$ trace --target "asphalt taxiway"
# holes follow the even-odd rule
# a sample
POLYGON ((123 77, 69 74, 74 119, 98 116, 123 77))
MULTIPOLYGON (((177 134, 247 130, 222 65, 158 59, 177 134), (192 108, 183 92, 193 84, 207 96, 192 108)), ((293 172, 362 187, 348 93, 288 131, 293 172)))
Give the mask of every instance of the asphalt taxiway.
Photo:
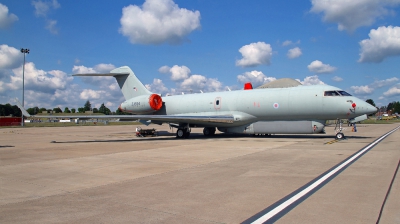
POLYGON ((334 137, 333 127, 326 127, 327 135, 279 135, 271 136, 225 135, 221 134, 208 138, 203 136, 200 129, 193 129, 189 139, 176 139, 167 126, 151 126, 159 131, 160 137, 137 138, 134 134, 135 126, 107 126, 28 128, 0 128, 0 223, 220 223, 261 222, 260 217, 280 206, 284 209, 271 220, 277 223, 376 223, 379 218, 379 223, 400 223, 400 174, 394 175, 400 159, 400 130, 395 131, 375 144, 320 185, 310 191, 300 200, 290 204, 284 201, 305 189, 318 179, 385 134, 398 128, 399 124, 358 125, 358 132, 344 131, 348 139, 328 144, 334 137))

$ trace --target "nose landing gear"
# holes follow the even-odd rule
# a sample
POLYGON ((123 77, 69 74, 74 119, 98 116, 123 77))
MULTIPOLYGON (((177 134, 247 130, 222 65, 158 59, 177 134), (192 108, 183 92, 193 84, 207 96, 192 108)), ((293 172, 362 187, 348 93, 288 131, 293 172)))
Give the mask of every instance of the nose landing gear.
POLYGON ((337 119, 336 125, 335 128, 335 135, 336 139, 344 139, 345 137, 342 131, 343 131, 343 130, 342 126, 343 122, 341 119, 337 119))

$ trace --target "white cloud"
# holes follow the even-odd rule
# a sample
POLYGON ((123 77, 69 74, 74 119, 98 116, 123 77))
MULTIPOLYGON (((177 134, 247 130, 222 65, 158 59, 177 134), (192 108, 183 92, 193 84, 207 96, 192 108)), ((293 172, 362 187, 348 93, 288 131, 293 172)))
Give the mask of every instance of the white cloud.
POLYGON ((324 13, 323 19, 324 21, 338 24, 338 30, 345 30, 352 31, 362 26, 368 26, 373 24, 377 18, 382 18, 388 15, 392 15, 395 13, 388 8, 396 6, 400 2, 399 0, 354 0, 350 1, 346 0, 311 0, 312 6, 310 12, 317 13, 324 13))
POLYGON ((236 61, 236 66, 247 67, 253 67, 264 64, 269 66, 272 54, 272 49, 270 44, 266 44, 265 42, 258 42, 256 43, 252 43, 248 45, 246 45, 240 48, 239 51, 242 55, 242 59, 236 61))
POLYGON ((343 81, 343 78, 336 76, 335 76, 331 79, 336 82, 340 82, 343 81))
POLYGON ((355 94, 364 95, 368 95, 373 93, 374 89, 370 87, 367 85, 363 86, 352 86, 350 87, 353 91, 355 94))
POLYGON ((160 79, 154 79, 152 84, 146 84, 145 86, 149 91, 160 94, 164 95, 169 92, 169 90, 160 79))
POLYGON ((200 92, 200 90, 205 91, 220 91, 222 87, 222 83, 215 79, 209 78, 211 79, 206 78, 205 76, 199 75, 195 74, 197 75, 193 75, 186 79, 180 84, 180 88, 184 91, 200 92))
POLYGON ((186 79, 190 76, 191 72, 191 70, 187 67, 183 65, 182 66, 174 65, 172 68, 168 66, 164 66, 160 67, 158 71, 165 74, 169 73, 171 76, 170 75, 171 80, 176 81, 180 81, 186 79))
POLYGON ((88 100, 99 99, 107 94, 105 91, 101 90, 84 89, 80 94, 80 98, 84 100, 88 100))
POLYGON ((337 69, 336 67, 331 66, 328 64, 323 64, 321 61, 317 60, 316 60, 311 63, 311 64, 307 66, 309 70, 309 71, 320 74, 325 73, 331 73, 337 69))
POLYGON ((38 17, 43 17, 45 20, 46 24, 45 29, 49 30, 51 34, 58 34, 58 28, 56 27, 57 23, 57 21, 56 20, 48 19, 47 17, 50 11, 50 10, 54 10, 60 8, 61 6, 58 2, 57 0, 47 1, 37 0, 39 1, 32 1, 32 5, 34 6, 35 10, 35 15, 38 17))
POLYGON ((264 75, 261 71, 254 71, 256 70, 250 72, 246 72, 242 74, 237 76, 237 80, 241 83, 244 83, 251 82, 254 87, 260 86, 266 83, 273 81, 277 80, 276 79, 275 77, 268 77, 264 75))
POLYGON ((400 96, 400 88, 396 86, 389 89, 389 90, 383 93, 383 95, 388 97, 395 96, 400 96))
POLYGON ((186 79, 188 78, 191 72, 189 68, 185 66, 180 66, 174 65, 170 70, 171 75, 171 79, 174 81, 186 79))
POLYGON ((313 75, 315 76, 307 76, 303 81, 297 80, 298 81, 303 85, 324 85, 325 83, 321 81, 317 75, 313 75))
POLYGON ((288 46, 294 44, 300 44, 300 40, 296 41, 298 42, 293 42, 289 40, 287 40, 283 42, 282 45, 283 46, 288 46))
POLYGON ((50 9, 55 9, 60 8, 60 4, 56 1, 58 0, 46 1, 39 0, 37 1, 32 1, 32 5, 34 6, 35 10, 35 15, 38 17, 46 17, 50 9))
MULTIPOLYGON (((73 80, 73 78, 69 76, 64 72, 58 70, 54 70, 47 72, 43 70, 36 69, 35 64, 31 62, 25 63, 25 70, 24 74, 25 80, 25 88, 42 92, 53 92, 57 89, 62 89, 66 88, 67 84, 73 80)), ((12 90, 21 89, 22 87, 22 64, 20 67, 12 70, 14 75, 10 77, 11 82, 7 84, 8 89, 12 90)))
POLYGON ((399 80, 398 78, 394 77, 391 78, 383 80, 379 80, 375 81, 371 84, 369 85, 373 88, 379 88, 390 85, 397 83, 399 80))
POLYGON ((283 46, 287 46, 292 44, 293 42, 289 40, 287 40, 283 42, 282 45, 283 46))
POLYGON ((294 47, 296 48, 289 49, 287 54, 288 58, 293 59, 301 56, 302 54, 302 52, 300 48, 298 47, 294 47))
POLYGON ((195 30, 200 28, 200 11, 191 11, 184 8, 181 8, 171 0, 146 0, 142 6, 130 5, 122 9, 122 16, 120 20, 121 25, 119 32, 128 37, 131 43, 136 44, 160 44, 165 43, 174 44, 178 44, 183 42, 188 34, 195 30))
POLYGON ((4 29, 10 27, 14 22, 18 21, 18 17, 15 14, 9 13, 8 8, 7 6, 0 3, 0 29, 4 29))
POLYGON ((47 24, 45 28, 51 32, 53 34, 58 34, 58 28, 56 27, 57 23, 57 21, 55 20, 47 20, 46 22, 47 24))
POLYGON ((13 47, 8 46, 3 44, 4 45, 0 45, 0 69, 11 69, 16 68, 22 64, 23 60, 23 54, 17 49, 13 47))
MULTIPOLYGON (((73 66, 72 71, 75 74, 99 73, 108 73, 115 68, 115 66, 111 64, 102 64, 95 65, 93 68, 80 65, 81 66, 73 66)), ((94 76, 92 77, 78 77, 81 79, 86 83, 93 85, 98 86, 105 88, 106 87, 115 80, 113 77, 109 76, 104 77, 98 76, 94 76)))
POLYGON ((360 58, 357 62, 372 62, 379 63, 388 57, 400 55, 400 27, 394 27, 390 26, 386 27, 382 26, 377 29, 371 29, 369 35, 370 39, 365 39, 360 42, 361 49, 360 58))

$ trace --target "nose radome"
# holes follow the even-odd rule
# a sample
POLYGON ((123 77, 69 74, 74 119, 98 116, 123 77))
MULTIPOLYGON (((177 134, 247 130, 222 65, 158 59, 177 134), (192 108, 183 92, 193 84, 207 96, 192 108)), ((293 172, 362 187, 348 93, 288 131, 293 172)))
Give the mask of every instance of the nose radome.
POLYGON ((360 102, 359 105, 359 107, 362 112, 363 113, 368 114, 366 115, 372 114, 376 112, 377 112, 377 108, 373 106, 366 102, 360 102))

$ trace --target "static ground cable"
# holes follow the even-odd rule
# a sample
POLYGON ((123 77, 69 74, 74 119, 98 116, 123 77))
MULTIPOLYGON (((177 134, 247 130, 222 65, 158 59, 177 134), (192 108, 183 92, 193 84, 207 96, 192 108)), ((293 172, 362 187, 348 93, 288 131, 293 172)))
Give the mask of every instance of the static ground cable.
POLYGON ((390 184, 384 200, 382 205, 380 211, 378 218, 376 222, 376 224, 379 224, 382 214, 384 207, 386 203, 388 197, 392 188, 393 183, 397 175, 397 173, 399 169, 400 163, 400 159, 399 161, 393 177, 390 184))

